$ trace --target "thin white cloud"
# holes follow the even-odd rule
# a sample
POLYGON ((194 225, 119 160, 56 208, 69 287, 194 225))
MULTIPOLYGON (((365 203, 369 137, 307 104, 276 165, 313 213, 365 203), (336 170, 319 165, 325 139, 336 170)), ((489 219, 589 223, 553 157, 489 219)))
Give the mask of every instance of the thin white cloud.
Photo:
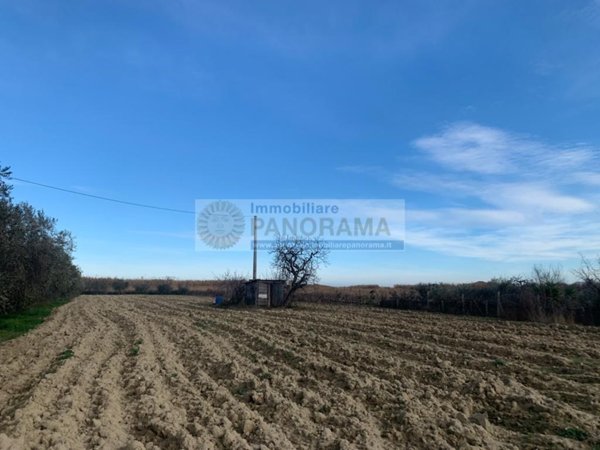
POLYGON ((482 187, 479 192, 479 196, 490 204, 505 208, 510 208, 517 211, 530 211, 569 214, 575 214, 593 211, 596 207, 593 203, 584 199, 574 196, 562 194, 538 183, 521 182, 517 183, 496 184, 486 187, 482 187))
POLYGON ((589 222, 578 225, 565 221, 559 223, 551 222, 511 227, 489 229, 483 232, 475 233, 471 230, 467 233, 445 227, 430 228, 422 227, 407 230, 407 247, 415 246, 437 251, 441 253, 457 256, 477 258, 485 260, 498 261, 531 261, 552 260, 557 261, 575 258, 580 253, 593 254, 600 249, 600 233, 593 228, 594 224, 589 222))
POLYGON ((573 177, 573 182, 578 182, 583 184, 587 184, 593 186, 600 186, 600 172, 582 171, 584 172, 576 172, 573 177))
POLYGON ((540 163, 544 164, 550 168, 558 169, 562 170, 566 169, 581 167, 587 164, 592 164, 596 158, 594 149, 581 145, 566 149, 547 152, 543 152, 546 158, 542 156, 538 158, 540 163))
POLYGON ((496 128, 469 122, 459 122, 447 127, 438 134, 422 137, 414 141, 414 146, 435 161, 451 170, 476 173, 486 175, 527 174, 528 178, 543 177, 552 172, 562 171, 600 162, 597 149, 581 144, 563 146, 551 145, 532 138, 496 128))
POLYGON ((583 144, 549 144, 537 139, 503 130, 474 123, 461 122, 449 125, 438 133, 422 137, 412 142, 422 156, 422 162, 434 163, 432 170, 415 173, 402 172, 390 176, 391 183, 406 191, 426 192, 437 196, 437 203, 448 203, 446 207, 410 209, 413 204, 407 197, 407 244, 452 255, 494 260, 558 260, 576 257, 579 252, 600 253, 600 198, 597 192, 600 181, 599 149, 583 144))
POLYGON ((446 128, 442 133, 417 139, 414 144, 419 149, 429 154, 431 158, 453 170, 475 172, 485 174, 505 173, 513 168, 510 156, 516 147, 522 152, 530 145, 525 141, 521 142, 516 138, 500 130, 469 123, 459 123, 446 128))
POLYGON ((413 190, 436 193, 444 192, 448 195, 454 194, 467 195, 473 192, 473 182, 454 177, 432 173, 423 172, 417 173, 404 173, 394 174, 391 178, 391 183, 400 188, 407 190, 413 190))
POLYGON ((492 227, 513 226, 523 224, 529 220, 529 216, 523 212, 497 209, 453 208, 441 208, 434 210, 409 210, 407 213, 407 220, 415 223, 426 224, 430 226, 438 226, 442 222, 447 229, 454 228, 464 229, 464 227, 492 227))

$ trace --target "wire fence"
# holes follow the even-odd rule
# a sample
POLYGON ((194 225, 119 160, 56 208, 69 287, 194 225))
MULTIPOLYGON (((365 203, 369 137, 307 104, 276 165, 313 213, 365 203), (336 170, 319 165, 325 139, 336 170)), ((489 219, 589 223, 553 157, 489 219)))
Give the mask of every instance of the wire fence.
POLYGON ((312 287, 307 288, 297 296, 297 300, 306 302, 359 304, 406 310, 417 310, 441 313, 487 317, 495 317, 499 319, 545 322, 578 323, 588 325, 600 325, 600 294, 596 287, 579 284, 560 284, 549 286, 538 286, 533 283, 505 284, 491 282, 459 285, 441 284, 424 284, 413 286, 396 286, 392 288, 384 288, 376 286, 360 286, 344 288, 312 287))

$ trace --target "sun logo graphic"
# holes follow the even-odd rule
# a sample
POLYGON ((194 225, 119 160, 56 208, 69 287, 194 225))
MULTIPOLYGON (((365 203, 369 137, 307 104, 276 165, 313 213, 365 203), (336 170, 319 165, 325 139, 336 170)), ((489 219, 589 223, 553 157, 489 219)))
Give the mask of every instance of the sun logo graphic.
POLYGON ((242 236, 245 226, 245 220, 241 210, 235 205, 228 201, 214 201, 205 206, 199 214, 197 218, 197 234, 205 244, 216 249, 226 249, 231 247, 237 243, 242 236))

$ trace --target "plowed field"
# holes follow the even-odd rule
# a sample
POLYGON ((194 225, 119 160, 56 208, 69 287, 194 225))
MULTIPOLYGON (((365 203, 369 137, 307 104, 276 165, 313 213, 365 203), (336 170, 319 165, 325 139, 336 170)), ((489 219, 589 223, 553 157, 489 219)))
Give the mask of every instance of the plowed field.
POLYGON ((304 304, 289 310, 215 309, 209 299, 174 296, 83 296, 58 309, 43 325, 26 335, 0 345, 0 449, 48 448, 65 449, 93 448, 120 449, 273 448, 370 448, 600 448, 600 330, 596 328, 506 322, 372 308, 304 304))

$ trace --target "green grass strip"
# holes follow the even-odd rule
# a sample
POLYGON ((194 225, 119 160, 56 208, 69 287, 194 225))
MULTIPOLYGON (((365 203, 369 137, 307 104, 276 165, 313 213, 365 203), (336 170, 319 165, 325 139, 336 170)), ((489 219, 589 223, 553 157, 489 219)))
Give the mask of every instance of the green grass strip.
POLYGON ((67 303, 69 301, 62 300, 39 305, 33 306, 21 312, 0 316, 0 342, 12 339, 24 334, 30 330, 43 323, 44 319, 49 316, 54 309, 67 303))

